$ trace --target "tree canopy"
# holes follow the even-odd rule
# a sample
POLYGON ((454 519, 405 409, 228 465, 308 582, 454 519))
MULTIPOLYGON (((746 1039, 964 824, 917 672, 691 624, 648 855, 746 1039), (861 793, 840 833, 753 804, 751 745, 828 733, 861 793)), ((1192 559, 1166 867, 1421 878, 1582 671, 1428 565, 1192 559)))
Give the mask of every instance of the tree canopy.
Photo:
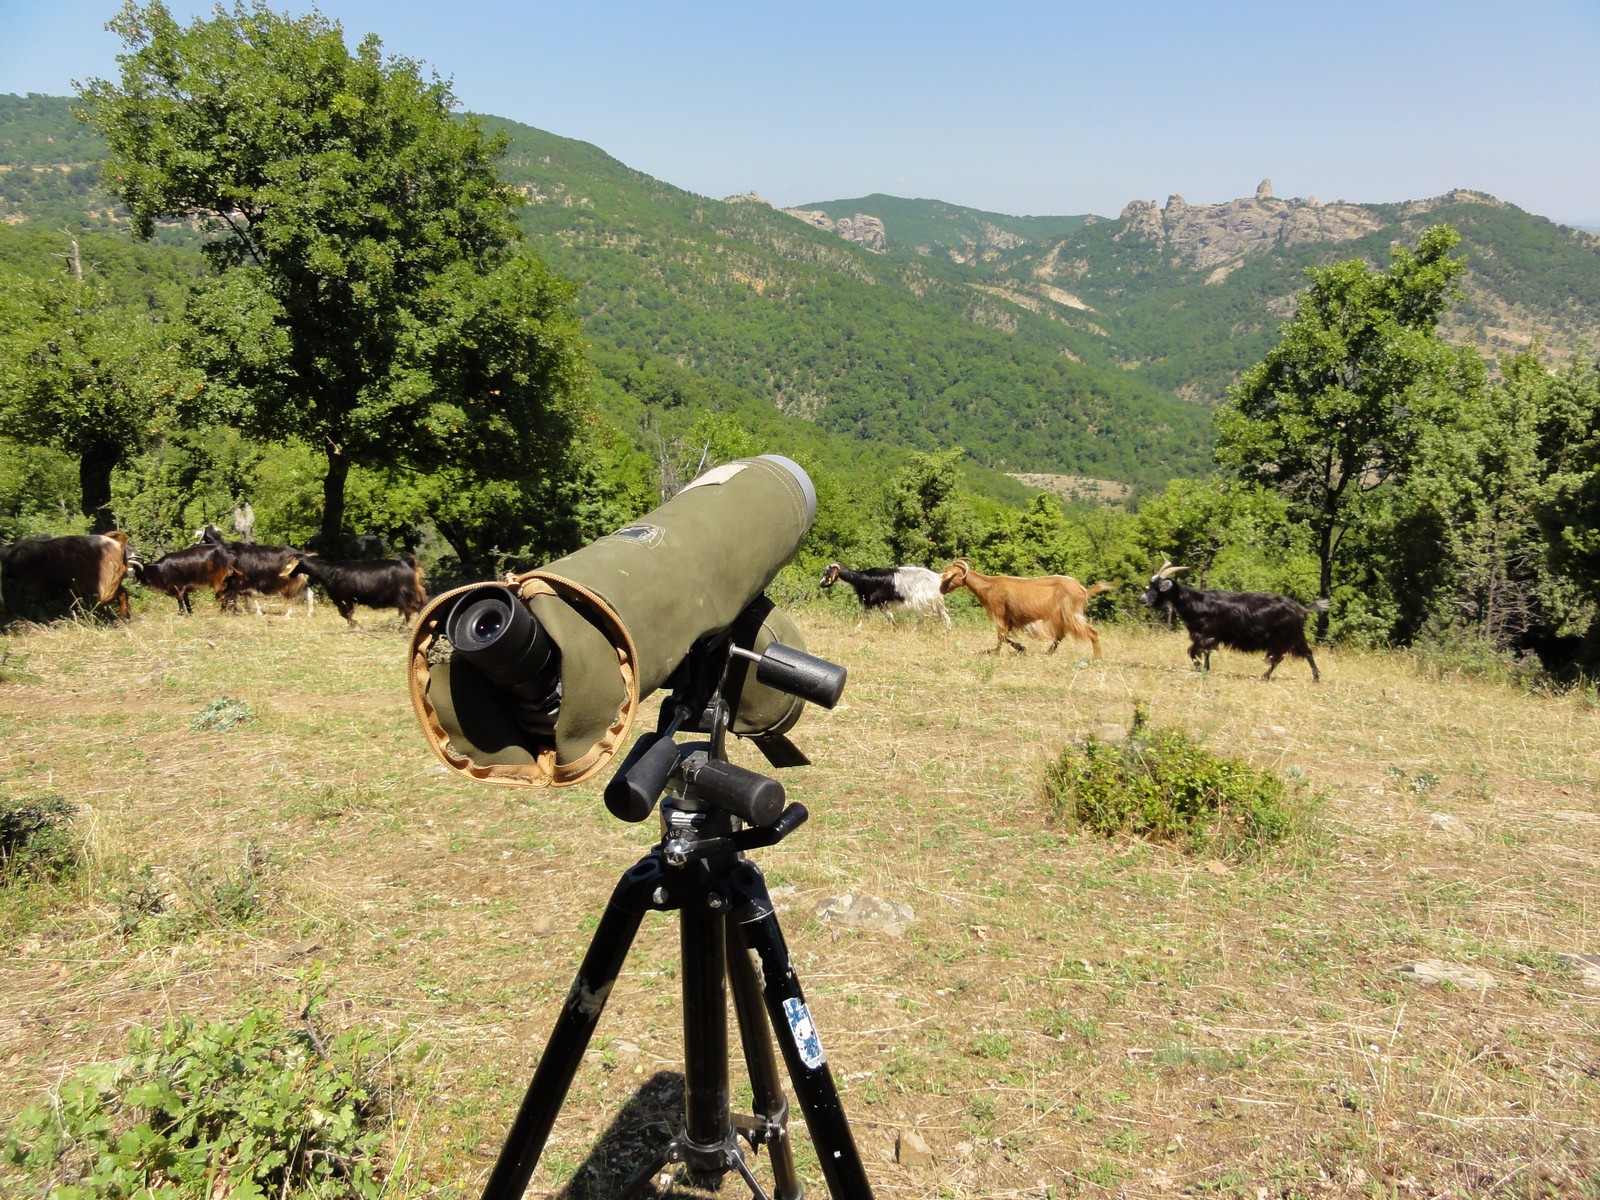
POLYGON ((111 510, 113 470, 145 447, 171 420, 182 392, 195 385, 181 368, 172 347, 170 332, 139 305, 118 303, 109 290, 84 278, 76 242, 72 242, 72 270, 46 280, 0 271, 0 433, 26 445, 54 447, 77 460, 80 506, 93 531, 109 530, 116 524, 111 510))
POLYGON ((184 28, 156 1, 124 9, 109 25, 124 41, 119 83, 93 79, 81 92, 83 118, 107 141, 106 184, 129 208, 135 233, 147 239, 166 217, 199 221, 208 238, 204 251, 217 274, 193 298, 189 352, 213 384, 195 403, 193 417, 228 420, 261 437, 304 439, 327 457, 320 540, 335 543, 343 531, 345 485, 351 465, 423 469, 453 465, 476 477, 520 478, 559 457, 567 410, 581 393, 585 377, 571 290, 517 253, 516 196, 498 177, 494 163, 505 141, 486 138, 476 120, 455 118, 450 87, 408 59, 385 56, 372 35, 350 54, 338 25, 315 13, 293 19, 242 1, 184 28), (500 452, 485 453, 486 436, 500 452))
POLYGON ((1286 498, 1292 518, 1306 521, 1314 532, 1321 573, 1320 595, 1330 599, 1341 540, 1348 526, 1360 521, 1368 499, 1389 483, 1403 479, 1415 461, 1424 430, 1453 416, 1463 394, 1482 388, 1485 368, 1474 350, 1449 346, 1437 335, 1437 323, 1456 290, 1465 261, 1449 256, 1460 237, 1449 226, 1435 226, 1423 234, 1415 251, 1397 246, 1387 272, 1356 259, 1310 270, 1311 285, 1298 295, 1296 312, 1265 359, 1247 371, 1217 413, 1217 462, 1242 480, 1272 488, 1286 498))

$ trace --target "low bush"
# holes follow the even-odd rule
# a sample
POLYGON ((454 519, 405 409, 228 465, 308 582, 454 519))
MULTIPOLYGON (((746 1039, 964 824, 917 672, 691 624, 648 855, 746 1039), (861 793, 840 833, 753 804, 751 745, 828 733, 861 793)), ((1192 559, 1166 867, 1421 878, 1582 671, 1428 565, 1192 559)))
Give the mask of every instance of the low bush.
POLYGON ((376 1034, 356 1029, 324 1036, 315 1029, 308 1004, 298 1025, 266 1007, 253 1007, 237 1019, 203 1023, 191 1016, 133 1030, 126 1058, 84 1067, 64 1082, 49 1102, 23 1110, 3 1144, 4 1157, 56 1200, 120 1200, 157 1195, 182 1200, 306 1197, 375 1200, 383 1191, 379 1154, 389 1123, 389 1095, 377 1074, 386 1052, 376 1034))
POLYGON ((1181 730, 1150 728, 1143 705, 1136 704, 1132 726, 1125 740, 1107 741, 1091 735, 1080 745, 1069 746, 1046 770, 1044 788, 1057 816, 1070 825, 1108 836, 1129 835, 1174 844, 1189 852, 1210 852, 1222 857, 1251 853, 1286 836, 1297 822, 1284 780, 1240 760, 1215 756, 1181 730))
POLYGON ((246 845, 243 863, 233 869, 218 869, 205 864, 192 864, 174 872, 145 864, 121 886, 113 888, 109 897, 116 911, 116 931, 124 937, 145 936, 160 940, 180 940, 209 930, 243 928, 254 922, 268 905, 269 856, 254 843, 246 845))
POLYGON ((75 873, 82 859, 82 842, 72 827, 78 807, 56 794, 28 798, 0 797, 0 885, 21 878, 41 875, 61 881, 75 873))

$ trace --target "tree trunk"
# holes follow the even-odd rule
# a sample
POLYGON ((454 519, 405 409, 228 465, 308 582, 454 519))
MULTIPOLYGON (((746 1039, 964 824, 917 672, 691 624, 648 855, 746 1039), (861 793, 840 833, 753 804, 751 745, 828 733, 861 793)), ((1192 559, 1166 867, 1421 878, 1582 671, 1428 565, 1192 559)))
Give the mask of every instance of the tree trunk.
POLYGON ((115 448, 95 444, 82 452, 79 463, 80 501, 83 513, 89 518, 91 532, 104 533, 115 528, 115 519, 111 507, 111 475, 121 456, 115 448))
MULTIPOLYGON (((1331 601, 1332 560, 1333 550, 1333 521, 1327 520, 1319 532, 1318 551, 1320 566, 1319 599, 1331 601)), ((1316 627, 1316 636, 1319 643, 1326 638, 1330 617, 1330 610, 1325 608, 1318 612, 1316 627)))
POLYGON ((472 545, 464 529, 458 522, 435 518, 435 527, 439 533, 450 546, 456 555, 460 570, 470 573, 479 570, 480 566, 475 560, 472 545))
POLYGON ((328 446, 328 466, 323 489, 324 498, 322 523, 314 540, 316 549, 323 554, 340 554, 344 536, 345 494, 351 462, 338 446, 328 446))

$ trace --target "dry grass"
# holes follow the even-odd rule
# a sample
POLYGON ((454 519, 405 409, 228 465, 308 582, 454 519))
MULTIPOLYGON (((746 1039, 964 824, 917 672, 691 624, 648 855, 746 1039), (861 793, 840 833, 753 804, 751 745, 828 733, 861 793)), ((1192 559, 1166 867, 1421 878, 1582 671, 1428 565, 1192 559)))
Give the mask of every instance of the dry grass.
MULTIPOLYGON (((1181 635, 1109 629, 1105 658, 988 656, 989 627, 971 619, 951 632, 815 611, 798 615, 811 649, 851 669, 840 708, 809 713, 794 734, 816 763, 783 776, 813 819, 785 843, 755 855, 780 899, 787 936, 877 1197, 1600 1195, 1600 998, 1557 955, 1600 952, 1600 716, 1582 696, 1523 696, 1494 683, 1426 675, 1401 656, 1322 653, 1323 684, 1293 661, 1262 685, 1259 661, 1221 653, 1209 677, 1187 671, 1181 635), (1042 769, 1068 739, 1128 721, 1135 699, 1218 750, 1303 779, 1326 799, 1314 833, 1258 863, 1203 863, 1145 845, 1070 836, 1053 827, 1039 789, 1042 769), (817 922, 815 905, 845 890, 910 903, 916 919, 900 939, 817 922), (1489 990, 1418 986, 1394 969, 1430 957, 1492 971, 1489 990), (894 1162, 896 1136, 909 1129, 927 1139, 934 1162, 911 1169, 894 1162)), ((404 1031, 403 1139, 414 1159, 395 1196, 477 1195, 610 888, 655 836, 608 817, 596 783, 556 792, 517 792, 458 780, 433 763, 413 725, 402 668, 404 636, 390 625, 351 634, 331 611, 292 620, 170 616, 162 606, 124 629, 64 625, 7 638, 0 673, 0 776, 9 795, 51 789, 87 805, 95 859, 69 892, 0 897, 0 1119, 39 1098, 72 1066, 118 1054, 131 1024, 293 995, 297 971, 319 959, 346 1020, 404 1031), (165 878, 202 865, 220 874, 264 857, 268 907, 257 921, 165 937, 116 933, 123 888, 146 866, 165 878), (221 696, 249 705, 252 719, 227 732, 194 731, 193 718, 221 696)), ((681 1059, 676 928, 647 919, 530 1191, 557 1191, 627 1102, 681 1059)), ((824 1192, 803 1131, 796 1142, 811 1194, 824 1192)))

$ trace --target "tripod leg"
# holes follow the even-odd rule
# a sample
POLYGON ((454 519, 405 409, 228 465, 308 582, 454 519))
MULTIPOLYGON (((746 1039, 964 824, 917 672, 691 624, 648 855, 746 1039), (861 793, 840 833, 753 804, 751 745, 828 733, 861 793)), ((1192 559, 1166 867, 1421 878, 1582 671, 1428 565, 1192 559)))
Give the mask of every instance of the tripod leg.
POLYGON ((624 874, 612 894, 511 1128, 483 1192, 484 1200, 521 1200, 633 940, 663 875, 659 860, 648 856, 624 874))
POLYGON ((727 1170, 729 1152, 735 1152, 730 1114, 726 983, 725 900, 704 887, 706 864, 693 864, 702 886, 687 889, 687 898, 680 912, 685 1070, 685 1160, 692 1169, 710 1174, 727 1170))
POLYGON ((749 947, 748 962, 756 974, 766 1009, 814 1144, 832 1200, 871 1200, 871 1191, 816 1030, 803 997, 762 873, 753 862, 743 861, 732 871, 729 884, 737 902, 732 919, 739 923, 741 940, 749 947))
POLYGON ((761 991, 741 925, 731 919, 728 923, 729 940, 728 973, 752 1095, 753 1112, 759 1124, 750 1136, 768 1147, 775 1187, 775 1200, 801 1200, 802 1188, 796 1171, 788 1129, 788 1103, 783 1094, 770 1022, 763 1006, 761 991))

